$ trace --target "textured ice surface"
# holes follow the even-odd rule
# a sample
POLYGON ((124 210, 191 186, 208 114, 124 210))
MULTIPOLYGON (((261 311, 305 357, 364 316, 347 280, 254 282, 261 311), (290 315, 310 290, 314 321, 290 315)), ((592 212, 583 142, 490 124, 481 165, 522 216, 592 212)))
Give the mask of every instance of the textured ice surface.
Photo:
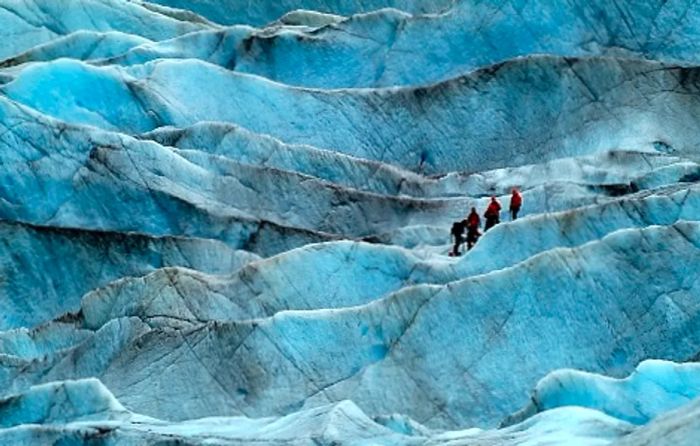
POLYGON ((673 363, 655 360, 642 362, 631 375, 624 379, 606 378, 576 371, 560 370, 552 373, 537 384, 532 396, 532 403, 511 419, 521 418, 536 411, 543 411, 562 406, 580 406, 593 408, 619 419, 636 424, 645 424, 660 414, 670 411, 686 404, 700 395, 700 367, 695 363, 678 365, 673 363))
POLYGON ((76 0, 0 0, 0 217, 0 444, 86 444, 489 445, 693 445, 697 442, 700 340, 700 189, 698 55, 700 9, 691 1, 452 1, 334 1, 76 0), (482 214, 492 194, 503 202, 502 223, 484 234, 473 251, 449 258, 451 225, 474 206, 482 214), (525 203, 516 222, 506 214, 511 188, 520 188, 525 203))
POLYGON ((98 67, 70 60, 33 64, 17 72, 15 79, 1 87, 8 97, 65 121, 133 133, 151 130, 161 125, 189 126, 203 120, 225 121, 293 143, 306 144, 433 174, 465 170, 475 171, 520 165, 620 148, 652 150, 660 146, 679 154, 692 152, 699 141, 690 130, 698 104, 695 84, 687 81, 694 71, 647 61, 601 58, 575 60, 544 56, 517 60, 426 88, 367 90, 309 90, 292 88, 260 78, 233 73, 222 68, 194 60, 162 60, 127 69, 115 67, 98 67), (35 94, 43 86, 51 85, 50 94, 35 94), (227 94, 214 96, 207 92, 213 88, 227 94))
MULTIPOLYGON (((186 419, 231 412, 253 416, 287 413, 302 408, 350 398, 368 414, 405 413, 420 422, 441 427, 494 423, 517 409, 517 402, 548 369, 579 367, 612 374, 628 373, 646 356, 682 360, 693 357, 700 334, 693 328, 698 309, 692 298, 699 283, 685 273, 698 261, 699 233, 697 223, 679 223, 669 226, 622 230, 578 248, 561 248, 547 251, 511 268, 442 285, 413 286, 367 305, 338 310, 283 311, 270 318, 247 321, 234 320, 226 323, 203 323, 183 310, 187 307, 176 299, 153 300, 134 317, 110 320, 98 330, 94 321, 99 310, 108 310, 112 305, 98 306, 102 297, 97 295, 83 303, 94 307, 85 312, 96 334, 73 349, 59 351, 42 362, 33 361, 29 371, 23 361, 5 369, 3 387, 21 389, 25 384, 97 375, 127 407, 150 416, 186 419), (583 270, 590 281, 585 289, 576 285, 583 270), (173 314, 162 304, 170 301, 181 312, 173 314), (547 351, 534 362, 516 361, 547 351), (103 342, 118 335, 119 345, 103 342), (655 270, 657 274, 646 280, 644 272, 655 270), (221 391, 201 394, 212 385, 221 391), (566 325, 556 314, 567 313, 566 325), (597 262, 602 256, 609 259, 604 265, 597 262), (644 279, 647 287, 633 286, 644 279), (640 249, 649 255, 637 256, 640 249)), ((216 302, 226 298, 213 291, 207 300, 184 299, 189 307, 210 312, 210 319, 219 320, 226 307, 216 302)), ((128 292, 119 303, 129 311, 128 292)), ((85 324, 77 317, 77 327, 85 324)))
POLYGON ((78 31, 96 31, 100 32, 117 31, 143 37, 149 39, 163 39, 170 38, 203 28, 204 25, 157 13, 142 6, 136 2, 117 0, 69 0, 60 3, 49 0, 3 0, 0 4, 0 21, 3 25, 0 34, 3 38, 4 43, 0 53, 0 57, 8 58, 31 48, 78 31))
POLYGON ((217 273, 230 272, 255 259, 255 255, 242 251, 234 251, 224 244, 210 240, 169 237, 154 237, 144 235, 80 230, 2 222, 0 226, 0 266, 3 272, 3 279, 0 283, 1 328, 32 326, 59 316, 68 311, 77 309, 82 294, 122 277, 143 275, 166 266, 179 266, 217 273))
POLYGON ((555 444, 588 446, 657 444, 662 445, 693 445, 692 436, 697 425, 697 403, 684 407, 682 412, 671 413, 651 422, 647 426, 637 427, 593 410, 580 407, 566 407, 549 410, 511 427, 499 430, 433 431, 407 418, 394 415, 371 419, 349 400, 305 410, 288 416, 275 418, 217 417, 173 423, 139 415, 125 409, 98 380, 87 380, 56 382, 35 387, 1 401, 4 425, 13 429, 0 429, 0 439, 9 444, 54 442, 116 444, 159 444, 167 439, 195 445, 214 444, 230 445, 265 442, 288 445, 318 444, 387 445, 523 445, 542 446, 555 444))
POLYGON ((449 0, 373 0, 358 2, 347 0, 284 0, 272 3, 265 3, 253 4, 240 0, 222 2, 214 0, 159 0, 153 3, 191 10, 209 18, 217 22, 229 24, 242 23, 257 25, 264 25, 296 10, 308 10, 307 14, 311 15, 320 13, 348 15, 365 12, 370 12, 377 9, 391 7, 413 13, 434 13, 439 12, 451 6, 453 2, 449 0))

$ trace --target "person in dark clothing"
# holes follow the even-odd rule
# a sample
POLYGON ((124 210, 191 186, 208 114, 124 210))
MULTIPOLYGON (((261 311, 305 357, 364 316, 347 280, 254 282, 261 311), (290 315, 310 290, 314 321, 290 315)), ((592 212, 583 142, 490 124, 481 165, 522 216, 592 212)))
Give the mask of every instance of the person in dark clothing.
POLYGON ((464 242, 464 232, 467 225, 467 220, 463 220, 458 222, 453 223, 451 231, 454 241, 454 245, 452 251, 448 254, 451 256, 461 256, 460 247, 464 242))
POLYGON ((502 208, 500 203, 495 196, 492 196, 488 207, 484 214, 486 221, 484 231, 485 232, 500 222, 500 212, 502 208))
POLYGON ((476 210, 476 208, 472 207, 471 211, 466 220, 467 232, 467 250, 471 250, 478 240, 479 236, 481 235, 479 231, 480 223, 480 218, 476 210))
POLYGON ((518 216, 518 213, 522 205, 522 197, 520 193, 517 188, 513 188, 509 207, 511 215, 511 220, 516 220, 518 216))

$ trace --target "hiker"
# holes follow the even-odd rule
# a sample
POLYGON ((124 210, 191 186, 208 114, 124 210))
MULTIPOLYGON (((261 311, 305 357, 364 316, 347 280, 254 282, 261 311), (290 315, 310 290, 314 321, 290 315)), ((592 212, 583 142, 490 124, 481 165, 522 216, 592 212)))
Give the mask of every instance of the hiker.
POLYGON ((471 250, 478 240, 481 235, 479 231, 480 223, 480 218, 477 212, 475 207, 471 207, 471 211, 466 220, 467 232, 467 251, 471 250))
POLYGON ((511 220, 516 220, 518 216, 518 213, 521 207, 522 203, 522 197, 518 189, 514 187, 512 190, 512 194, 511 196, 509 209, 511 214, 511 220))
POLYGON ((452 251, 448 254, 451 256, 460 256, 461 254, 459 250, 461 245, 464 241, 464 233, 467 223, 466 219, 458 222, 454 222, 452 226, 451 233, 454 239, 454 245, 452 251))
POLYGON ((484 231, 485 232, 500 222, 500 212, 502 208, 500 203, 495 196, 491 196, 491 201, 488 206, 484 214, 486 221, 484 231))

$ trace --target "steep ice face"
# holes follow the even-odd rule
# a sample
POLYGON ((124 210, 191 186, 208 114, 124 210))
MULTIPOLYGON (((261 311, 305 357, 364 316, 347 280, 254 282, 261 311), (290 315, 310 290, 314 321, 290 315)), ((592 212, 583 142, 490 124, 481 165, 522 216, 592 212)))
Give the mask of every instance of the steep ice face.
POLYGON ((208 240, 167 237, 160 238, 143 235, 66 229, 2 222, 0 226, 0 267, 3 272, 3 279, 0 283, 1 328, 30 327, 60 316, 67 311, 77 311, 83 293, 125 276, 138 276, 166 266, 179 266, 217 273, 234 271, 257 257, 247 252, 234 251, 222 243, 208 240))

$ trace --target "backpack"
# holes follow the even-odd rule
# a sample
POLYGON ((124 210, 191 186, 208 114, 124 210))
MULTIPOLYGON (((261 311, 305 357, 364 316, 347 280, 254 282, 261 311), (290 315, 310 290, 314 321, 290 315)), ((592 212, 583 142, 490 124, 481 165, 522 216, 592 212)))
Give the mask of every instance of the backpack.
POLYGON ((463 235, 465 227, 465 222, 463 221, 459 221, 453 223, 451 231, 451 234, 455 236, 459 236, 463 235))

